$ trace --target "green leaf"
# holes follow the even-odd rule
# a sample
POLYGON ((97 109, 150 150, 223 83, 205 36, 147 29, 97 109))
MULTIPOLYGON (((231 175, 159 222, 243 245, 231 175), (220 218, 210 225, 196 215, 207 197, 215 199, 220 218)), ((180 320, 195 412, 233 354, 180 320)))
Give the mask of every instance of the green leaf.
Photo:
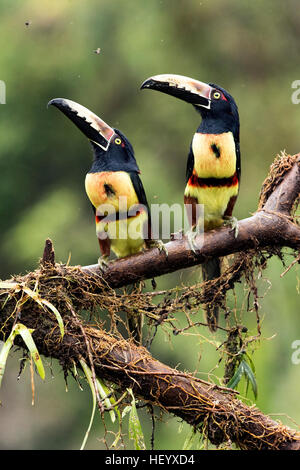
POLYGON ((43 364, 40 356, 31 334, 34 330, 30 329, 29 329, 24 325, 20 323, 19 323, 14 326, 16 333, 21 335, 23 340, 27 347, 30 352, 36 366, 38 372, 40 376, 44 381, 45 377, 45 372, 43 364))
POLYGON ((33 329, 29 329, 24 325, 18 322, 13 328, 8 338, 5 342, 1 350, 0 355, 0 388, 2 381, 3 377, 8 356, 10 350, 13 345, 14 339, 16 335, 20 334, 32 357, 35 363, 38 373, 44 381, 45 376, 45 372, 42 361, 38 352, 37 348, 31 335, 34 330, 33 329))
POLYGON ((239 383, 243 375, 244 371, 243 361, 241 361, 236 371, 229 382, 227 383, 227 387, 230 388, 235 389, 239 383))
POLYGON ((15 336, 15 334, 13 331, 8 338, 3 345, 3 346, 0 352, 0 388, 1 386, 2 381, 4 374, 5 368, 8 356, 10 350, 13 345, 13 340, 15 336))
POLYGON ((247 383, 250 382, 255 398, 257 398, 257 385, 254 373, 252 369, 245 359, 242 359, 235 373, 229 382, 228 381, 227 387, 232 389, 236 388, 240 381, 243 375, 244 375, 247 381, 247 383))
POLYGON ((62 318, 60 314, 54 305, 47 300, 40 297, 38 293, 25 286, 21 286, 18 284, 14 282, 2 281, 4 282, 0 282, 0 289, 15 289, 15 291, 23 290, 27 295, 28 296, 38 303, 42 308, 44 305, 50 309, 54 314, 55 315, 58 322, 62 338, 63 338, 64 334, 64 327, 62 318))
POLYGON ((141 426, 140 421, 138 417, 135 398, 131 389, 127 389, 130 394, 132 398, 131 405, 131 409, 129 415, 129 438, 134 441, 135 450, 145 450, 146 448, 145 444, 144 437, 141 426))
POLYGON ((122 417, 123 419, 126 415, 127 414, 131 411, 131 406, 129 405, 125 407, 122 412, 122 417))
MULTIPOLYGON (((110 394, 110 390, 108 388, 104 383, 104 382, 97 378, 96 380, 97 386, 99 393, 107 408, 111 408, 113 405, 113 401, 115 402, 114 398, 110 397, 109 399, 108 396, 110 394)), ((112 423, 114 423, 116 419, 114 410, 110 410, 109 413, 112 423)))
POLYGON ((33 291, 27 287, 23 287, 23 291, 30 297, 34 300, 41 306, 45 305, 46 306, 53 312, 56 317, 60 330, 62 338, 63 338, 64 334, 64 327, 62 318, 60 314, 54 305, 47 300, 40 297, 38 293, 33 291))
POLYGON ((64 326, 62 318, 59 312, 56 308, 55 306, 45 299, 41 299, 41 303, 45 305, 53 312, 56 317, 60 329, 61 335, 62 339, 64 335, 64 326))
POLYGON ((246 358, 246 362, 248 362, 254 374, 255 374, 255 367, 254 363, 251 358, 248 354, 248 353, 245 352, 244 354, 246 358))
MULTIPOLYGON (((96 392, 93 379, 91 370, 83 359, 81 359, 80 362, 89 384, 92 394, 93 399, 92 412, 88 428, 87 430, 82 444, 80 450, 83 450, 86 444, 90 431, 94 418, 96 407, 97 401, 96 392)), ((107 396, 111 393, 107 386, 100 379, 96 378, 96 385, 100 396, 104 403, 107 408, 112 408, 114 405, 115 399, 107 396)), ((109 412, 111 420, 114 424, 116 418, 114 410, 110 410, 109 412)), ((114 408, 119 419, 120 422, 121 416, 117 406, 114 408)), ((121 436, 121 432, 119 437, 115 439, 114 443, 115 445, 121 436)))
POLYGON ((89 424, 81 446, 79 450, 83 450, 86 444, 92 425, 94 418, 96 407, 96 394, 94 384, 92 378, 92 372, 83 359, 82 360, 81 358, 80 363, 85 374, 91 390, 93 399, 92 410, 92 412, 89 424))
POLYGON ((244 374, 246 378, 250 382, 255 398, 257 398, 257 391, 258 393, 257 387, 257 383, 252 369, 249 365, 245 360, 243 360, 244 374))

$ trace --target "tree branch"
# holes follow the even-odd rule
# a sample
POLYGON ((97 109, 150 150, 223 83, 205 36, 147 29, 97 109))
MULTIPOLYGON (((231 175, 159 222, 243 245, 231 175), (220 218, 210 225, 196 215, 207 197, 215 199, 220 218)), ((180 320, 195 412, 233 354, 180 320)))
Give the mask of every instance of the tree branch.
POLYGON ((36 325, 38 316, 41 322, 41 316, 36 315, 26 316, 26 327, 35 327, 34 339, 40 354, 57 359, 63 364, 75 362, 78 366, 79 359, 83 357, 87 362, 93 361, 95 372, 98 376, 118 385, 121 390, 129 387, 133 389, 135 396, 144 400, 151 405, 156 405, 164 411, 179 417, 194 427, 208 438, 212 444, 219 445, 228 441, 235 443, 241 450, 300 450, 300 433, 290 429, 264 415, 255 407, 246 405, 238 399, 235 391, 203 381, 189 374, 173 369, 153 358, 145 348, 123 339, 117 339, 103 330, 85 326, 82 333, 83 326, 78 324, 80 319, 68 319, 66 332, 62 342, 54 322, 47 320, 47 324, 38 330, 36 325), (90 346, 88 352, 86 345, 87 340, 90 346))
MULTIPOLYGON (((217 445, 230 440, 242 449, 300 449, 300 434, 262 414, 257 408, 248 406, 238 399, 235 392, 203 381, 191 375, 177 371, 154 359, 146 349, 107 332, 85 325, 75 311, 92 309, 97 304, 108 311, 115 300, 113 288, 124 286, 139 280, 148 279, 202 263, 209 256, 223 256, 245 250, 287 246, 298 252, 300 248, 300 227, 294 222, 291 212, 299 198, 300 188, 300 156, 283 156, 276 160, 262 189, 258 211, 252 216, 239 222, 239 231, 237 239, 228 227, 205 233, 203 245, 197 256, 190 250, 185 239, 172 241, 167 244, 168 258, 153 249, 137 255, 112 262, 103 276, 99 276, 99 266, 71 267, 54 264, 54 254, 51 243, 47 242, 40 268, 34 272, 2 283, 0 301, 0 330, 5 341, 19 316, 26 327, 34 329, 33 336, 40 354, 58 359, 66 371, 82 357, 93 366, 96 374, 116 384, 121 388, 131 387, 136 395, 147 402, 181 418, 204 433, 211 442, 217 445), (56 306, 63 318, 66 334, 61 338, 57 321, 52 311, 43 309, 40 297, 56 306), (31 286, 38 287, 34 297, 30 291, 31 286)), ((25 347, 21 339, 17 336, 15 342, 25 347)))

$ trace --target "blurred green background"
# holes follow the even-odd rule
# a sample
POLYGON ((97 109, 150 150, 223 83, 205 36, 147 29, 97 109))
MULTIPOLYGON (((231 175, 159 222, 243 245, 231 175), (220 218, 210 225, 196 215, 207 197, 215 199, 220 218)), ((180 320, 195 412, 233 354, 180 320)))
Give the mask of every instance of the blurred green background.
MULTIPOLYGON (((139 90, 140 84, 152 74, 177 73, 223 86, 234 96, 239 106, 241 127, 242 181, 234 216, 244 218, 256 210, 260 187, 276 154, 283 150, 293 154, 299 151, 300 106, 292 103, 292 82, 300 78, 299 64, 300 42, 300 9, 298 0, 201 0, 153 0, 146 2, 135 0, 91 0, 84 2, 77 0, 0 0, 0 77, 6 84, 6 104, 0 105, 0 201, 1 242, 0 247, 0 278, 5 279, 14 273, 23 273, 36 267, 47 236, 53 240, 58 261, 85 265, 95 263, 99 254, 91 208, 84 189, 84 179, 92 160, 89 144, 71 122, 53 108, 47 109, 47 102, 54 97, 66 97, 87 106, 111 125, 122 130, 134 146, 149 203, 182 203, 185 180, 186 158, 191 138, 200 121, 192 107, 178 100, 155 92, 139 90)), ((31 405, 30 373, 28 367, 17 382, 20 352, 9 358, 0 397, 0 449, 79 449, 88 424, 92 405, 90 390, 86 385, 82 392, 70 377, 67 394, 60 365, 47 361, 45 384, 36 376, 35 406, 31 405)), ((262 339, 251 357, 255 363, 259 394, 256 403, 263 412, 276 415, 286 424, 297 427, 290 417, 300 424, 299 387, 300 365, 292 365, 292 342, 300 338, 300 324, 297 270, 293 268, 281 280, 282 264, 275 259, 270 262, 260 286, 261 299, 262 339)), ((159 359, 183 370, 200 371, 222 377, 222 366, 215 368, 219 356, 214 342, 207 344, 196 336, 167 338, 161 334, 155 338, 151 351, 159 359)), ((178 419, 165 416, 157 425, 155 442, 158 449, 181 449, 189 431, 187 426, 180 427, 178 419)), ((198 278, 198 269, 157 279, 159 289, 198 278)), ((104 449, 102 420, 97 416, 86 449, 104 449)), ((140 414, 148 448, 150 444, 151 419, 145 412, 140 414)), ((255 335, 255 313, 243 315, 243 321, 255 335)), ((226 338, 219 332, 213 340, 221 342, 226 338)))

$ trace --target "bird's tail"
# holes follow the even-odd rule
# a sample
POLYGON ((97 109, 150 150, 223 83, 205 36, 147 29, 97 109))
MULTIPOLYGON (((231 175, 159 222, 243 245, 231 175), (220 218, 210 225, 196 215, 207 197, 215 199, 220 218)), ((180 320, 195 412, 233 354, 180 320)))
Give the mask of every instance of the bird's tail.
MULTIPOLYGON (((139 311, 137 310, 139 309, 133 309, 132 311, 128 312, 127 313, 127 321, 129 333, 131 338, 134 340, 135 344, 140 345, 142 344, 142 333, 143 321, 143 317, 139 311)), ((139 283, 133 283, 132 285, 128 286, 127 287, 128 292, 132 292, 139 287, 139 283)))
MULTIPOLYGON (((212 258, 202 264, 203 281, 208 281, 220 277, 221 273, 221 262, 219 258, 212 258)), ((207 323, 209 327, 210 331, 214 332, 217 330, 218 322, 219 311, 219 307, 209 304, 205 306, 205 308, 207 323)))
POLYGON ((128 327, 130 334, 134 341, 137 345, 141 345, 142 339, 142 318, 138 311, 135 311, 127 315, 128 325, 128 327))

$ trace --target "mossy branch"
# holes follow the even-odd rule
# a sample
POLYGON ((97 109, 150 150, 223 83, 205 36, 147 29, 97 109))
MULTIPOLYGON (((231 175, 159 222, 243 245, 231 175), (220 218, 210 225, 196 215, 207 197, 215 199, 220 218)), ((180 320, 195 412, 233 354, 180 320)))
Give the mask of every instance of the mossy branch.
MULTIPOLYGON (((298 200, 300 191, 300 157, 283 155, 274 163, 262 189, 258 211, 251 217, 239 222, 239 233, 236 239, 230 229, 225 228, 205 234, 204 245, 197 256, 187 248, 185 240, 174 240, 167 244, 168 258, 155 249, 124 259, 113 262, 102 277, 96 266, 74 267, 55 264, 52 246, 48 240, 39 269, 24 276, 16 276, 0 285, 0 331, 5 341, 20 316, 25 327, 34 329, 33 338, 40 354, 58 359, 66 372, 75 364, 79 366, 81 357, 92 364, 96 374, 119 386, 121 390, 130 387, 139 398, 181 418, 201 432, 214 444, 218 445, 229 440, 242 449, 300 449, 300 433, 270 419, 253 406, 248 406, 238 399, 236 392, 201 380, 189 374, 173 369, 153 358, 147 349, 121 337, 114 322, 115 312, 130 310, 134 307, 157 322, 165 321, 181 307, 183 301, 194 302, 196 307, 206 300, 198 288, 182 288, 181 294, 171 301, 166 301, 159 310, 152 302, 152 293, 145 293, 127 297, 116 292, 115 288, 187 267, 199 264, 208 256, 221 256, 239 252, 237 260, 215 284, 223 291, 231 289, 244 271, 249 269, 252 257, 258 250, 267 249, 271 255, 275 248, 289 246, 298 255, 300 244, 300 228, 294 219, 292 212, 298 200), (88 325, 76 312, 92 311, 97 307, 106 311, 111 320, 111 329, 109 333, 99 324, 88 325), (46 307, 50 303, 59 311, 64 323, 64 335, 62 339, 57 319, 52 310, 46 307), (29 290, 36 295, 28 295, 29 290), (41 298, 48 302, 42 303, 41 298)), ((16 341, 23 347, 22 339, 16 337, 16 341)), ((210 291, 215 295, 214 285, 210 291)))
MULTIPOLYGON (((79 368, 82 357, 88 363, 92 361, 96 375, 115 384, 123 391, 127 388, 132 388, 135 396, 144 400, 150 405, 156 405, 165 412, 178 416, 203 434, 211 443, 218 445, 230 441, 236 444, 241 450, 264 450, 271 449, 284 450, 291 449, 300 450, 300 433, 290 429, 264 415, 255 406, 248 406, 238 399, 236 392, 199 379, 191 375, 171 368, 157 360, 143 347, 105 332, 101 327, 97 328, 85 325, 79 316, 74 317, 74 310, 68 312, 66 304, 63 313, 65 325, 65 335, 62 339, 55 319, 43 312, 38 305, 30 301, 22 312, 22 319, 28 328, 34 328, 33 337, 39 352, 45 356, 57 359, 66 371, 76 363, 79 368)), ((6 336, 11 329, 13 322, 13 315, 4 318, 2 309, 2 333, 6 336)), ((4 310, 7 314, 13 303, 11 298, 4 310)), ((21 339, 15 343, 22 345, 21 339)), ((69 282, 74 283, 70 276, 69 282)))

